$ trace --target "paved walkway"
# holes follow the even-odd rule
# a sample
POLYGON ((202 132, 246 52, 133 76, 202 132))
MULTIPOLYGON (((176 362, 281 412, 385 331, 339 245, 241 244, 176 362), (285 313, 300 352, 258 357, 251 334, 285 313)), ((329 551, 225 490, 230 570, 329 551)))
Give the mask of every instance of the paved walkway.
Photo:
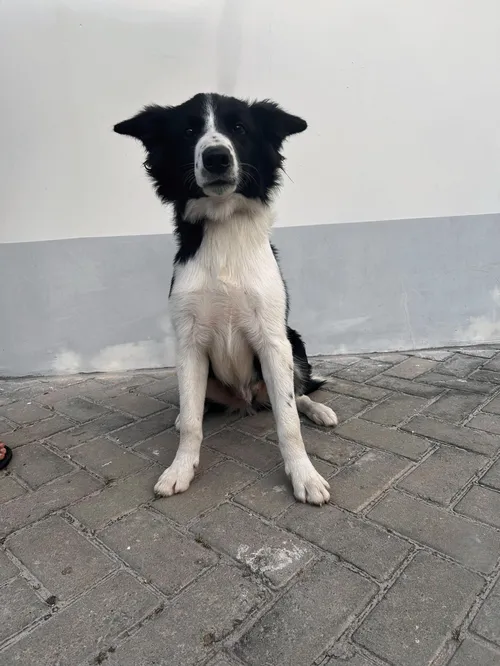
POLYGON ((239 419, 219 417, 208 419, 200 473, 187 493, 170 499, 153 499, 152 488, 158 473, 171 461, 178 441, 173 425, 177 412, 176 377, 167 371, 0 382, 0 438, 16 450, 8 473, 0 473, 0 663, 4 666, 74 666, 105 663, 114 666, 188 666, 195 663, 216 666, 340 666, 473 666, 500 666, 500 347, 314 359, 329 381, 317 397, 337 410, 341 423, 335 431, 303 425, 305 443, 319 471, 331 481, 332 501, 323 509, 294 503, 282 467, 270 413, 239 419))

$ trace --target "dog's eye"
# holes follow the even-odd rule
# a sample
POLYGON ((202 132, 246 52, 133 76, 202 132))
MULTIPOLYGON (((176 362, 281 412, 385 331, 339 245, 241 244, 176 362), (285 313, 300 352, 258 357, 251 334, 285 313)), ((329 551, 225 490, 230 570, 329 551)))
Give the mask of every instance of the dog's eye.
POLYGON ((186 137, 193 137, 195 133, 193 129, 194 128, 189 127, 187 128, 186 128, 184 132, 186 137))
POLYGON ((243 124, 241 123, 236 123, 234 127, 234 131, 240 134, 245 134, 246 132, 246 130, 243 124))

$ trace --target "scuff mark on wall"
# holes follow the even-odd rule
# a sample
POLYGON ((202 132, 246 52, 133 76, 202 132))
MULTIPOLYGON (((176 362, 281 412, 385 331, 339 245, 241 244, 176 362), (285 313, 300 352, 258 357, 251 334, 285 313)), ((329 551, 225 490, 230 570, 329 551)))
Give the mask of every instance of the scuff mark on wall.
POLYGON ((465 344, 470 343, 494 343, 500 341, 500 288, 497 284, 490 293, 492 301, 491 311, 487 314, 478 316, 470 317, 468 326, 462 328, 457 331, 456 339, 461 343, 465 344))
POLYGON ((82 371, 82 359, 80 355, 73 351, 68 350, 64 350, 59 353, 56 356, 53 363, 53 370, 55 374, 75 374, 82 371))

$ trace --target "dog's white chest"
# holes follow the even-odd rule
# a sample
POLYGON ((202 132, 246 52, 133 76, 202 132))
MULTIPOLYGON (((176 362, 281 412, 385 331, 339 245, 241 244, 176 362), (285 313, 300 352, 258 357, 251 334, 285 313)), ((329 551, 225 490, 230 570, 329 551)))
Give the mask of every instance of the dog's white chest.
POLYGON ((182 266, 177 267, 171 298, 171 307, 174 326, 181 333, 180 337, 184 339, 187 332, 196 338, 196 342, 207 349, 216 377, 239 392, 244 393, 252 381, 255 340, 263 326, 273 325, 274 321, 284 322, 285 293, 277 264, 271 250, 267 234, 257 228, 246 218, 235 218, 223 224, 210 225, 206 232, 201 246, 194 258, 182 266))

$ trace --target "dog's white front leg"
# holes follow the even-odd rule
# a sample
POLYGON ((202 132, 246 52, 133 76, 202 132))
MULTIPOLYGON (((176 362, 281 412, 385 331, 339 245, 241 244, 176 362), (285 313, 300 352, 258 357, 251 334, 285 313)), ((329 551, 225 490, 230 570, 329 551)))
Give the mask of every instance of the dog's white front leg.
POLYGON ((292 483, 295 497, 301 501, 319 505, 328 502, 330 496, 328 491, 329 485, 314 468, 306 452, 301 433, 300 424, 294 393, 293 357, 290 343, 286 337, 280 337, 266 340, 259 353, 262 370, 276 421, 279 444, 285 464, 285 470, 292 483))
POLYGON ((175 457, 171 465, 163 472, 154 488, 156 494, 163 496, 168 496, 185 491, 189 487, 199 463, 200 449, 203 436, 202 427, 209 364, 208 357, 205 351, 192 346, 179 350, 177 368, 180 403, 179 425, 180 435, 180 443, 175 457))

